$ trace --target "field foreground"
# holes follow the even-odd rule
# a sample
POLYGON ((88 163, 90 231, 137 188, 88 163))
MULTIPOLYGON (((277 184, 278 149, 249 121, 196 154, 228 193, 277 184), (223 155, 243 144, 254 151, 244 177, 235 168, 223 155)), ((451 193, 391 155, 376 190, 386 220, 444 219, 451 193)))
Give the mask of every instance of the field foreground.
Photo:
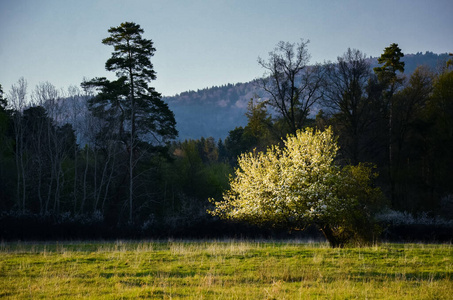
POLYGON ((333 249, 322 243, 255 241, 214 241, 202 242, 176 241, 124 242, 119 241, 110 243, 89 242, 71 243, 0 243, 0 298, 44 298, 135 299, 140 298, 163 299, 452 299, 453 291, 453 245, 413 244, 382 244, 378 246, 362 248, 333 249))

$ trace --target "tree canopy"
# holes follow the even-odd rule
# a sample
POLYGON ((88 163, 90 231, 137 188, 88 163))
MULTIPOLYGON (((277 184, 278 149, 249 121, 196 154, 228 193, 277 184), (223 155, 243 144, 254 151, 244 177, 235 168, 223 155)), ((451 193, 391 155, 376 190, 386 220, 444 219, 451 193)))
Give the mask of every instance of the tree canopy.
MULTIPOLYGON (((104 78, 97 78, 81 83, 85 89, 94 88, 99 92, 91 101, 91 107, 96 113, 98 117, 116 116, 120 118, 121 124, 129 129, 129 135, 134 139, 138 138, 142 140, 158 142, 166 141, 177 136, 177 132, 175 128, 176 123, 173 114, 166 103, 162 101, 161 96, 149 83, 157 77, 150 59, 156 50, 151 40, 141 38, 144 31, 137 23, 125 22, 119 26, 108 29, 110 36, 102 40, 103 44, 115 47, 111 57, 106 61, 105 68, 109 71, 115 71, 118 79, 112 82, 104 78), (129 124, 122 124, 125 120, 129 124)), ((134 143, 130 146, 135 147, 134 143)))
POLYGON ((384 86, 388 86, 390 90, 388 92, 388 97, 392 96, 398 84, 402 83, 402 79, 397 76, 397 72, 403 73, 405 64, 401 59, 404 55, 399 47, 397 43, 392 43, 390 46, 385 48, 384 51, 378 59, 378 63, 382 65, 373 69, 377 76, 379 80, 384 86))

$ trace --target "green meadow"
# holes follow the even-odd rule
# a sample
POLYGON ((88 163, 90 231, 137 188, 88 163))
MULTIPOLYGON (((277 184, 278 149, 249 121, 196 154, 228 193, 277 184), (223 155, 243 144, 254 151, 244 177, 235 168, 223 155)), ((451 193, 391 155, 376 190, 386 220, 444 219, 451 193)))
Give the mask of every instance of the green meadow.
POLYGON ((331 248, 325 243, 286 241, 229 241, 221 241, 73 242, 51 243, 0 243, 0 298, 13 299, 52 299, 56 298, 73 299, 81 298, 98 299, 335 299, 453 299, 453 244, 395 244, 385 243, 370 247, 346 248, 341 249, 331 248))

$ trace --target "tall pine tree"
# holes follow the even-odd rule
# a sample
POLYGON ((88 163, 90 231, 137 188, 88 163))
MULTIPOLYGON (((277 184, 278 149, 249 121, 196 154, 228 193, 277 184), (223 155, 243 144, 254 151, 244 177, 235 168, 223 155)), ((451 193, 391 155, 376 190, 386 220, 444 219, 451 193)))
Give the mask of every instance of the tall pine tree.
POLYGON ((383 94, 385 102, 386 112, 386 116, 388 119, 388 162, 389 176, 391 188, 391 200, 394 207, 396 202, 395 195, 395 177, 393 141, 393 119, 394 95, 398 88, 403 83, 403 78, 396 73, 399 72, 403 74, 405 63, 400 60, 404 55, 396 43, 392 43, 390 46, 385 48, 383 54, 378 58, 378 62, 382 65, 373 69, 383 89, 383 94))
POLYGON ((111 129, 116 131, 118 140, 122 142, 128 152, 129 160, 128 176, 129 180, 129 221, 133 220, 134 187, 135 167, 139 158, 138 153, 143 151, 138 145, 152 145, 161 144, 177 136, 176 124, 173 112, 169 109, 167 104, 162 101, 160 93, 156 92, 154 88, 149 85, 151 81, 156 79, 156 73, 151 62, 151 58, 156 50, 151 40, 142 38, 144 31, 138 24, 131 22, 125 22, 117 27, 112 27, 108 30, 110 36, 102 40, 103 44, 115 47, 112 55, 106 62, 105 66, 106 70, 116 72, 118 80, 111 82, 105 78, 96 78, 81 84, 86 88, 92 87, 97 89, 99 93, 91 101, 91 107, 97 116, 109 121, 116 117, 119 125, 111 129))

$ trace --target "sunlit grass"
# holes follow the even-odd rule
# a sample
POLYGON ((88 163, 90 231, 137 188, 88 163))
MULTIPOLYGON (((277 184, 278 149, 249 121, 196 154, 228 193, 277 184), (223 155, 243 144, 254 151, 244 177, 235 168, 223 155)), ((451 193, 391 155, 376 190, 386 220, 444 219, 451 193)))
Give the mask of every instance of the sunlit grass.
POLYGON ((144 298, 167 299, 409 299, 451 299, 453 292, 453 246, 449 244, 383 244, 371 247, 359 248, 331 249, 324 243, 281 242, 263 241, 177 241, 123 242, 99 243, 0 243, 0 298, 76 298, 129 299, 144 298))

